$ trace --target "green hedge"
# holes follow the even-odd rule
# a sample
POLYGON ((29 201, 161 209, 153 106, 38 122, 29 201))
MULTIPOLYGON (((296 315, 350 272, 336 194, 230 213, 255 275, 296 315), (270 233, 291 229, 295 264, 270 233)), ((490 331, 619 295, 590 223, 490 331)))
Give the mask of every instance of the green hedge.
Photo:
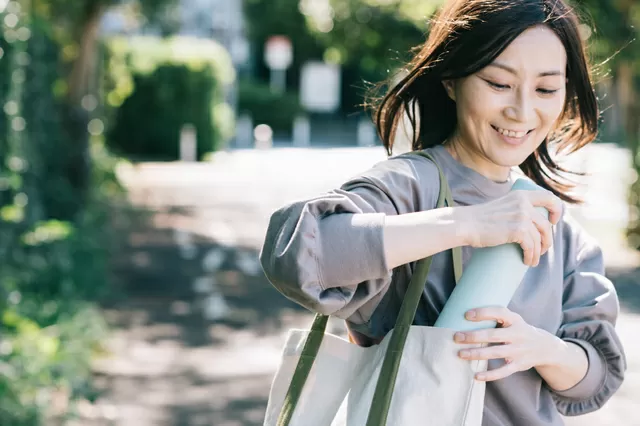
POLYGON ((299 101, 299 96, 297 92, 291 92, 275 93, 271 91, 269 85, 251 81, 240 81, 239 86, 239 94, 238 109, 240 114, 247 113, 252 117, 254 125, 263 124, 268 124, 275 132, 291 132, 294 118, 303 111, 299 101))
POLYGON ((112 38, 105 42, 105 84, 104 93, 108 106, 107 141, 109 146, 118 152, 135 158, 172 160, 178 158, 180 129, 186 124, 194 125, 197 133, 199 157, 220 147, 231 137, 234 128, 233 117, 229 106, 224 103, 224 88, 234 80, 235 74, 228 54, 222 46, 210 40, 181 37, 163 39, 140 36, 131 38, 112 38))

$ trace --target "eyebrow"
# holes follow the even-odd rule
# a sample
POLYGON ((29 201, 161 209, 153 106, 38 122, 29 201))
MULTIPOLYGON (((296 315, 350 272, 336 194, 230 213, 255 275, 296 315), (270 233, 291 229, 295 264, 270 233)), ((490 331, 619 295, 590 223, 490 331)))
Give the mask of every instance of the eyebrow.
MULTIPOLYGON (((499 68, 511 73, 515 75, 517 75, 517 71, 513 68, 512 68, 507 65, 498 62, 494 62, 490 64, 487 66, 491 66, 499 68)), ((552 76, 564 76, 565 72, 557 70, 552 70, 550 71, 545 71, 538 74, 539 77, 552 76)))

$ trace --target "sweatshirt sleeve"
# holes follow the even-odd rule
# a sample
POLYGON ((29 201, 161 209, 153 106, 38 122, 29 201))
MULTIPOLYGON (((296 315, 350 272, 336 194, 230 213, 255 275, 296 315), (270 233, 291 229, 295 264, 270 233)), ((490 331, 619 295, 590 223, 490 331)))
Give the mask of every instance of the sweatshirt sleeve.
POLYGON ((417 211, 436 205, 439 185, 438 169, 429 160, 416 156, 410 159, 405 156, 398 156, 379 163, 361 175, 353 178, 337 189, 316 197, 291 203, 275 211, 270 219, 260 257, 265 275, 275 288, 288 298, 314 312, 346 319, 355 324, 362 324, 368 320, 389 287, 392 275, 384 257, 383 232, 385 216, 417 211))
POLYGON ((602 407, 619 388, 623 381, 627 365, 624 350, 615 328, 616 321, 619 313, 619 303, 616 291, 610 280, 605 277, 602 251, 576 224, 565 235, 565 242, 569 248, 565 254, 565 264, 571 265, 565 271, 563 299, 563 323, 558 332, 558 337, 581 346, 587 355, 589 365, 585 377, 577 384, 568 390, 556 392, 554 396, 558 409, 563 415, 570 416, 582 415, 597 410, 602 407))

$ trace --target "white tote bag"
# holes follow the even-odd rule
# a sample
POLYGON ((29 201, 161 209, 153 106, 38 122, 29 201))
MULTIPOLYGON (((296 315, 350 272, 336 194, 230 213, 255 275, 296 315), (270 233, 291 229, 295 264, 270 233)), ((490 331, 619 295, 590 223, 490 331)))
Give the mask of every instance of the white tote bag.
MULTIPOLYGON (((459 358, 458 351, 469 346, 453 342, 455 330, 412 325, 431 263, 431 257, 418 261, 394 328, 378 345, 365 348, 325 332, 328 317, 317 315, 310 330, 293 330, 289 332, 281 362, 271 386, 264 426, 481 426, 484 401, 485 383, 474 380, 475 373, 486 370, 487 361, 467 361, 459 358)), ((443 173, 440 169, 440 192, 437 208, 452 204, 451 195, 443 173)), ((461 254, 459 247, 453 251, 456 280, 461 276, 461 254)), ((418 152, 434 161, 427 153, 418 152)))

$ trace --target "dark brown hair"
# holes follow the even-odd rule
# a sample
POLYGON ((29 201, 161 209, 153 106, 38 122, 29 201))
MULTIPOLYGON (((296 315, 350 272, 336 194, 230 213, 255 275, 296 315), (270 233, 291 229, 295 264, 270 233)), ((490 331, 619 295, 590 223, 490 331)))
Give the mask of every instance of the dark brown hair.
POLYGON ((567 81, 565 106, 557 128, 550 133, 542 144, 520 166, 521 170, 539 185, 551 191, 565 201, 576 203, 581 201, 568 193, 575 187, 565 179, 562 173, 573 173, 556 164, 549 151, 549 145, 555 145, 559 152, 569 153, 574 152, 594 140, 597 134, 599 112, 595 92, 591 81, 588 64, 576 14, 561 0, 449 0, 432 22, 428 39, 408 65, 406 76, 391 88, 386 95, 374 103, 374 117, 378 132, 390 156, 396 131, 406 111, 413 131, 412 150, 420 150, 443 143, 453 133, 457 124, 455 103, 448 97, 442 81, 470 76, 488 65, 515 39, 528 28, 538 25, 545 25, 557 35, 564 45, 567 56, 567 81), (419 107, 419 128, 417 128, 415 106, 419 107))

